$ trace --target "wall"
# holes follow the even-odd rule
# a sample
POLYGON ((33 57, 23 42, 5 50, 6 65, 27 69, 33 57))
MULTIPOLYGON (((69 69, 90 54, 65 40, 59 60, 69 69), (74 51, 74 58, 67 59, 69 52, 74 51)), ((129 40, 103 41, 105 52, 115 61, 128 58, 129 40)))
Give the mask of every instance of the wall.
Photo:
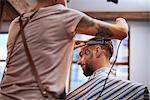
MULTIPOLYGON (((150 39, 148 38, 148 45, 149 43, 148 50, 149 53, 148 54, 149 59, 148 57, 148 63, 147 72, 148 76, 147 74, 148 82, 149 83, 147 83, 149 87, 149 92, 150 90, 150 39)), ((149 31, 148 29, 149 35, 147 36, 150 37, 150 20, 149 22, 149 31)))
POLYGON ((149 86, 149 90, 150 88, 150 71, 149 73, 150 69, 150 51, 149 53, 150 49, 150 22, 131 22, 129 23, 131 27, 131 32, 130 37, 131 35, 130 48, 130 68, 131 80, 133 81, 142 83, 148 86, 149 86))
POLYGON ((77 9, 81 11, 150 11, 150 5, 149 7, 150 1, 150 0, 117 0, 120 2, 117 5, 111 2, 108 3, 107 0, 70 0, 70 3, 68 5, 69 7, 77 9))

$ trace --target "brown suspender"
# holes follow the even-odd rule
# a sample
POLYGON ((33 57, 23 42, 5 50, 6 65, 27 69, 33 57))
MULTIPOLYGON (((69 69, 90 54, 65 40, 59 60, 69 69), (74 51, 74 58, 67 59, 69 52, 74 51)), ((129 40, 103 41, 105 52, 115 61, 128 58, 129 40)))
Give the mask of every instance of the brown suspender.
MULTIPOLYGON (((30 19, 26 18, 28 19, 27 20, 23 25, 23 22, 21 18, 22 18, 23 14, 21 15, 19 19, 20 25, 20 30, 17 36, 15 41, 14 41, 12 49, 10 50, 10 56, 11 54, 12 52, 16 41, 19 35, 21 34, 24 47, 27 58, 31 67, 31 70, 39 87, 40 91, 43 96, 43 97, 48 98, 48 95, 46 89, 45 90, 41 82, 40 78, 38 74, 38 72, 34 63, 32 59, 32 57, 29 50, 26 40, 25 36, 24 31, 25 26, 28 24, 29 20, 32 19, 32 18, 36 13, 38 10, 36 11, 31 15, 30 19)), ((9 58, 7 62, 8 63, 11 57, 9 56, 9 58)))
POLYGON ((31 66, 31 70, 36 80, 38 85, 41 92, 44 97, 48 97, 47 93, 48 92, 44 89, 39 76, 35 65, 32 59, 32 57, 29 50, 26 40, 24 32, 24 28, 27 24, 29 21, 28 19, 27 22, 23 25, 21 18, 20 16, 20 30, 22 37, 24 47, 26 55, 31 66))

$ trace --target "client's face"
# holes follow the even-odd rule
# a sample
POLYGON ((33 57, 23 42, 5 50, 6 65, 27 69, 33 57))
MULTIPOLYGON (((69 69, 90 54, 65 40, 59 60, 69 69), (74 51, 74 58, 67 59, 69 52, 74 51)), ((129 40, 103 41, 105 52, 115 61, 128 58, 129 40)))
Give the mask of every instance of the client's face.
POLYGON ((88 46, 84 46, 86 47, 81 48, 80 55, 79 53, 80 56, 80 60, 79 58, 78 64, 81 65, 82 69, 83 69, 83 73, 85 76, 89 76, 93 74, 94 70, 93 71, 94 66, 93 61, 93 52, 88 46))

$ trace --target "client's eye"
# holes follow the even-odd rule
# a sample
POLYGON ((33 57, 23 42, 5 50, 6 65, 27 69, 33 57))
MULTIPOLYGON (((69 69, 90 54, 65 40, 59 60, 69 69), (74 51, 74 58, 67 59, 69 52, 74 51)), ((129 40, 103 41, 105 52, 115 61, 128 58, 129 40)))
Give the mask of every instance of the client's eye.
POLYGON ((89 55, 90 54, 90 50, 88 49, 85 50, 85 55, 89 55))

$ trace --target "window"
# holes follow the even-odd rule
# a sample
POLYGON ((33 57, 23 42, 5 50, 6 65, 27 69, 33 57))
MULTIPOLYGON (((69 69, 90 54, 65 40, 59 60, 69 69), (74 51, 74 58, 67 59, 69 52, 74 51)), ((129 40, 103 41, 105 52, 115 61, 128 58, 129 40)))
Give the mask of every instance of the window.
POLYGON ((1 32, 0 35, 0 81, 1 81, 3 74, 6 64, 7 51, 7 47, 6 47, 8 36, 7 32, 1 32))

